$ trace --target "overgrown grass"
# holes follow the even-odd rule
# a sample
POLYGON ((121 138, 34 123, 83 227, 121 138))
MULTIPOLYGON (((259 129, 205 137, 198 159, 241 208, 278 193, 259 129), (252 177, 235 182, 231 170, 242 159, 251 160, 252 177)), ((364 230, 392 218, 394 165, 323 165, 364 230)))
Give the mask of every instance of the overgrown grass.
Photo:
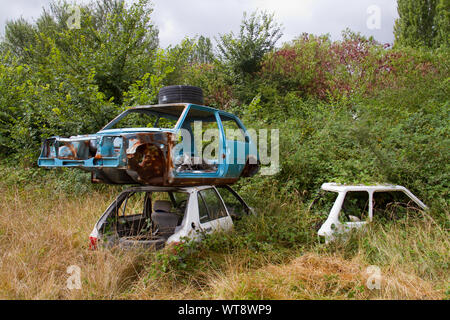
MULTIPOLYGON (((81 192, 75 197, 62 188, 55 189, 53 178, 48 178, 48 183, 39 183, 39 179, 32 183, 13 186, 0 185, 0 298, 9 299, 392 299, 438 299, 449 298, 449 247, 448 232, 441 222, 436 222, 429 214, 387 224, 375 224, 364 233, 355 234, 350 240, 327 245, 319 243, 316 237, 316 230, 323 217, 309 209, 309 203, 302 203, 300 194, 281 194, 266 181, 255 182, 254 188, 243 195, 255 206, 258 216, 245 218, 237 222, 233 233, 208 236, 201 244, 189 244, 177 249, 172 248, 159 252, 108 250, 88 251, 88 236, 95 222, 117 193, 116 188, 89 187, 89 192, 81 192), (66 284, 68 278, 67 267, 75 264, 81 268, 82 290, 68 290, 66 284), (367 267, 371 265, 379 266, 382 275, 381 290, 369 290, 366 284, 368 278, 367 267)), ((448 211, 438 214, 448 216, 448 211)))

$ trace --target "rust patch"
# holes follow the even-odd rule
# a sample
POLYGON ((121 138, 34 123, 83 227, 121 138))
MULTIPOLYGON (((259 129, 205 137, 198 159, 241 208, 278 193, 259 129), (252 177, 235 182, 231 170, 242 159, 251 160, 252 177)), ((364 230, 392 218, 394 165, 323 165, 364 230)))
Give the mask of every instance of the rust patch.
POLYGON ((152 178, 163 178, 165 171, 164 156, 161 151, 157 146, 150 144, 142 144, 136 148, 136 153, 129 155, 127 155, 128 159, 128 164, 129 168, 137 172, 140 180, 144 181, 144 182, 148 181, 152 178))
POLYGON ((64 145, 66 147, 69 149, 72 155, 73 156, 58 157, 58 159, 65 160, 79 160, 79 159, 77 155, 77 151, 73 144, 68 142, 65 142, 64 145))
POLYGON ((128 168, 134 171, 138 174, 138 183, 163 185, 168 184, 172 175, 173 165, 171 155, 174 141, 172 133, 156 132, 158 133, 140 133, 136 134, 136 139, 133 138, 128 141, 136 142, 127 150, 128 168))

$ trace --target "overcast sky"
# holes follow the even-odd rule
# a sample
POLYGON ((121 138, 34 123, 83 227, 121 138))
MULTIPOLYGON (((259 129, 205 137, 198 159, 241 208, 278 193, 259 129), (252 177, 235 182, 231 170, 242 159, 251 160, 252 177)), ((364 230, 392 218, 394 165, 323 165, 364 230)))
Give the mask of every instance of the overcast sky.
MULTIPOLYGON (((394 21, 398 17, 395 0, 225 0, 153 0, 154 8, 153 18, 160 30, 160 43, 163 48, 171 44, 176 44, 186 36, 204 35, 213 38, 219 34, 238 31, 243 12, 250 12, 260 9, 275 13, 276 20, 284 26, 283 42, 291 40, 304 32, 316 34, 330 33, 333 39, 339 39, 342 31, 347 27, 368 36, 372 35, 380 42, 394 42, 393 29, 394 21)), ((3 36, 5 21, 22 17, 30 21, 38 17, 43 7, 47 7, 51 0, 0 0, 0 29, 3 36)), ((75 0, 76 3, 86 3, 90 0, 75 0)))

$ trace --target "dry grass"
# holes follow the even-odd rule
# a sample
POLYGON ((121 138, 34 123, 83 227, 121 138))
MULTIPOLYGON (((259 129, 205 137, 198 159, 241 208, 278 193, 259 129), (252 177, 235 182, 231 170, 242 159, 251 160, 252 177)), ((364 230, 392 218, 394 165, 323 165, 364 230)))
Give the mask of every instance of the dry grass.
POLYGON ((237 273, 232 269, 226 274, 212 281, 211 287, 218 299, 273 299, 277 300, 306 299, 433 299, 442 299, 442 292, 433 289, 431 284, 415 276, 394 272, 386 272, 382 269, 381 289, 369 289, 366 284, 372 274, 367 272, 367 266, 356 258, 349 261, 335 255, 319 255, 310 253, 293 260, 289 263, 284 265, 270 265, 259 270, 245 273, 237 273))
POLYGON ((51 198, 46 194, 47 190, 34 189, 29 191, 1 188, 2 197, 0 205, 0 299, 47 299, 116 298, 126 291, 127 280, 137 275, 132 266, 136 258, 132 252, 122 252, 114 253, 106 251, 93 252, 88 250, 88 236, 101 212, 108 204, 112 196, 97 193, 81 198, 69 198, 62 194, 55 198, 51 198), (70 265, 76 265, 81 268, 83 290, 68 290, 66 284, 67 279, 70 275, 66 272, 70 265))
MULTIPOLYGON (((204 267, 190 276, 178 276, 174 270, 156 277, 148 277, 148 267, 154 260, 152 255, 130 251, 110 250, 88 251, 88 237, 94 224, 116 194, 93 192, 89 196, 71 197, 61 192, 52 192, 48 189, 0 187, 0 299, 350 299, 443 299, 448 289, 448 240, 444 229, 437 232, 427 224, 417 227, 408 233, 401 229, 396 232, 379 231, 371 235, 368 247, 377 249, 373 258, 363 249, 347 258, 345 249, 332 251, 314 247, 300 257, 294 253, 290 262, 278 265, 265 263, 262 255, 258 269, 249 266, 245 250, 232 254, 222 254, 219 261, 224 261, 220 268, 204 267), (371 258, 382 268, 382 290, 369 290, 365 284, 369 275, 365 272, 371 258), (66 268, 74 264, 81 268, 82 290, 68 290, 66 284, 69 275, 66 268)), ((216 259, 211 252, 209 259, 216 259)))

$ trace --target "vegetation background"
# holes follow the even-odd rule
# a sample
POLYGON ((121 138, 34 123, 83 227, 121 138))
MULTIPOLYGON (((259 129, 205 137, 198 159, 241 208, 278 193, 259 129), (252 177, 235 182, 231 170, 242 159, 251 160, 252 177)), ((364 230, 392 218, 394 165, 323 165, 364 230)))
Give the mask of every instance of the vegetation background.
POLYGON ((164 49, 159 46, 157 29, 152 20, 152 6, 149 1, 93 0, 90 4, 81 6, 80 29, 70 29, 67 23, 73 12, 67 2, 54 2, 33 24, 21 19, 8 21, 0 50, 0 298, 17 299, 124 299, 192 299, 365 299, 369 298, 448 299, 450 294, 449 277, 449 112, 449 3, 444 0, 398 0, 399 20, 395 23, 395 44, 384 44, 345 29, 341 41, 332 41, 328 35, 301 34, 290 42, 278 44, 283 28, 270 13, 258 11, 244 15, 239 33, 219 34, 214 40, 204 37, 186 38, 177 45, 164 49), (280 128, 280 171, 274 176, 259 176, 239 182, 235 187, 259 214, 236 223, 233 233, 210 236, 200 244, 187 244, 175 251, 150 252, 88 251, 87 237, 98 217, 122 187, 91 185, 86 174, 76 171, 38 169, 36 163, 43 138, 55 135, 67 136, 95 132, 128 106, 156 103, 159 88, 172 84, 188 84, 203 87, 207 105, 238 114, 248 128, 280 128), (385 223, 375 223, 365 234, 356 234, 348 241, 326 246, 318 241, 316 232, 327 213, 317 200, 320 184, 331 181, 349 183, 387 182, 406 186, 431 208, 428 212, 385 223), (68 290, 66 267, 77 264, 82 269, 82 290, 68 290), (366 268, 371 265, 380 267, 383 278, 381 290, 368 290, 366 268))

